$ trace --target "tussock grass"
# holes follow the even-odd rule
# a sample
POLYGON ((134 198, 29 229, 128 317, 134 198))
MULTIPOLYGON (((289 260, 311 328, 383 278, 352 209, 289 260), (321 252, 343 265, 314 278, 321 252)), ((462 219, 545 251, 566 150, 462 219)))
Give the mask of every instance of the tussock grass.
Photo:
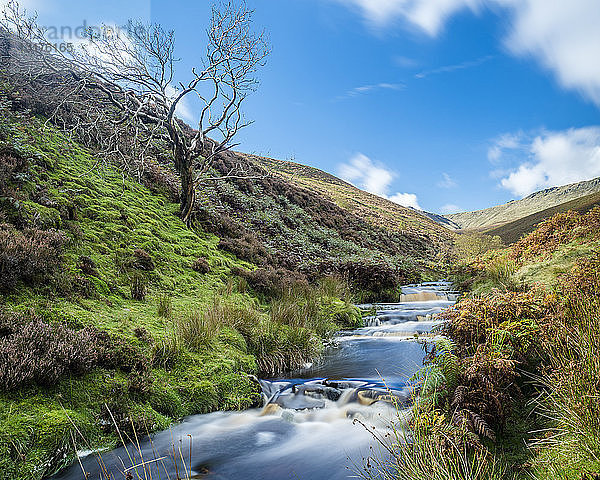
POLYGON ((183 315, 178 315, 173 318, 173 325, 176 338, 184 344, 189 349, 197 352, 211 346, 218 334, 221 327, 224 323, 221 311, 210 308, 206 311, 201 311, 196 309, 188 311, 183 315))
POLYGON ((178 355, 182 346, 193 351, 201 351, 215 348, 218 343, 220 334, 226 329, 231 329, 240 333, 246 343, 248 353, 255 356, 260 374, 272 375, 297 368, 317 357, 322 349, 322 337, 326 337, 339 328, 334 321, 334 317, 323 310, 319 290, 304 286, 293 287, 272 304, 268 314, 251 305, 237 305, 220 297, 215 297, 212 303, 203 310, 191 310, 182 315, 173 315, 173 335, 168 337, 160 344, 155 352, 159 362, 166 362, 169 357, 178 355))
POLYGON ((182 315, 173 315, 173 326, 176 339, 192 351, 198 351, 211 347, 222 329, 228 327, 238 330, 241 334, 252 335, 254 328, 259 321, 261 313, 253 307, 248 305, 238 305, 225 301, 220 296, 215 296, 211 304, 202 310, 198 309, 189 310, 182 315))
POLYGON ((157 313, 159 317, 170 318, 173 312, 172 299, 169 294, 160 294, 157 299, 157 313))
POLYGON ((300 288, 291 288, 278 299, 274 301, 270 309, 270 319, 275 323, 283 325, 287 325, 294 328, 311 328, 321 335, 326 335, 330 330, 336 328, 327 319, 322 317, 320 313, 320 298, 317 293, 310 289, 300 288))
POLYGON ((518 286, 514 276, 517 270, 517 265, 515 261, 509 258, 503 257, 498 257, 488 265, 487 270, 488 275, 495 281, 505 286, 507 290, 513 289, 518 286))
POLYGON ((335 275, 322 278, 317 285, 313 287, 301 283, 292 285, 282 292, 279 298, 272 303, 270 311, 270 317, 273 322, 283 325, 287 325, 293 328, 301 328, 314 330, 320 337, 329 337, 341 327, 346 328, 357 328, 362 323, 360 313, 351 303, 352 295, 347 282, 335 275))
POLYGON ((313 331, 302 327, 280 324, 268 319, 264 319, 261 323, 257 325, 252 336, 247 339, 249 350, 256 356, 259 370, 264 375, 273 375, 299 367, 313 359, 319 354, 322 348, 322 343, 319 337, 315 335, 313 331))
POLYGON ((502 463, 492 455, 484 451, 467 452, 456 444, 449 444, 441 454, 439 443, 430 439, 420 438, 409 443, 397 446, 395 452, 396 460, 389 472, 383 472, 382 476, 366 478, 382 478, 386 480, 499 480, 507 480, 511 477, 502 463))
POLYGON ((580 263, 569 276, 565 278, 559 291, 562 301, 554 315, 552 326, 556 333, 556 340, 548 345, 551 361, 550 374, 540 379, 547 392, 540 402, 541 413, 550 421, 550 427, 533 445, 540 454, 537 459, 539 478, 580 478, 581 474, 600 471, 600 356, 600 252, 593 259, 580 263))
POLYGON ((348 282, 337 276, 330 275, 321 279, 318 284, 318 290, 321 296, 332 298, 338 298, 347 303, 352 303, 352 293, 348 284, 348 282))

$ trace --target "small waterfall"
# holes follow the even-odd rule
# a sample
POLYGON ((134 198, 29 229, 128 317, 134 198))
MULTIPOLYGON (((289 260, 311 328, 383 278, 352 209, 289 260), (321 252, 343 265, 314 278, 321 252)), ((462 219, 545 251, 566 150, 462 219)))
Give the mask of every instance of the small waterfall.
POLYGON ((439 294, 435 292, 431 291, 420 291, 422 292, 415 293, 401 294, 399 300, 401 302, 415 302, 439 300, 448 300, 447 295, 445 294, 439 294))

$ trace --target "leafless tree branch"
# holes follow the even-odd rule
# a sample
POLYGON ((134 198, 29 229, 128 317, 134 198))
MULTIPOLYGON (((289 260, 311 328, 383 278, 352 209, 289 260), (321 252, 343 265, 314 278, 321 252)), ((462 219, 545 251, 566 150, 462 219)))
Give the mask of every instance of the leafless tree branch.
POLYGON ((254 33, 252 12, 243 0, 239 3, 228 1, 213 5, 205 55, 200 66, 191 70, 191 79, 186 83, 175 81, 175 34, 155 24, 130 23, 128 34, 105 25, 100 31, 89 30, 84 41, 70 49, 59 48, 48 40, 44 28, 40 27, 35 16, 28 16, 15 0, 10 0, 0 18, 0 28, 11 43, 8 54, 0 48, 2 63, 10 72, 43 88, 54 97, 53 108, 47 118, 97 146, 104 154, 119 157, 126 163, 134 156, 143 169, 143 158, 157 142, 164 142, 170 147, 181 184, 181 216, 186 223, 191 220, 195 205, 196 189, 209 170, 216 155, 232 146, 232 141, 238 131, 252 123, 244 119, 241 108, 246 98, 258 85, 256 74, 270 52, 264 32, 254 33), (192 131, 177 118, 178 109, 191 99, 200 106, 199 121, 192 131))

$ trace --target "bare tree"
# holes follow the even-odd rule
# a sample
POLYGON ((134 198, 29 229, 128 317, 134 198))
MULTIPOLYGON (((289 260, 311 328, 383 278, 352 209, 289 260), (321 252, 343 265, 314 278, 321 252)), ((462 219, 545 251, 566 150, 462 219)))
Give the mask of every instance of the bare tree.
POLYGON ((98 131, 96 143, 112 153, 122 153, 124 138, 139 156, 155 142, 165 141, 172 152, 174 166, 180 177, 181 189, 181 217, 186 223, 190 222, 194 210, 197 187, 217 154, 233 146, 232 140, 240 129, 250 124, 242 115, 241 105, 257 85, 256 73, 270 51, 264 33, 253 31, 252 12, 243 1, 237 5, 230 1, 213 5, 205 55, 200 65, 191 69, 189 82, 176 82, 175 36, 173 31, 167 31, 157 24, 130 23, 126 33, 122 29, 106 26, 88 31, 85 40, 71 49, 55 45, 46 38, 46 30, 38 25, 35 17, 30 17, 12 0, 4 10, 0 23, 15 41, 23 42, 21 47, 34 46, 36 53, 13 62, 20 74, 44 83, 52 79, 60 95, 52 115, 78 108, 79 112, 70 126, 88 133, 98 131), (199 118, 196 129, 190 129, 177 118, 178 109, 191 100, 198 106, 199 118), (91 101, 81 109, 81 103, 86 97, 91 101))

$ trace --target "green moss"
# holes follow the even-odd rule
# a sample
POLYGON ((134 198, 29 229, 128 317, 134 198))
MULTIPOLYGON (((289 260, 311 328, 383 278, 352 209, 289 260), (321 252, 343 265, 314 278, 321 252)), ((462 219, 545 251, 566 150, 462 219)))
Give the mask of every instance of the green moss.
POLYGON ((5 396, 0 399, 0 478, 12 479, 25 478, 39 478, 69 464, 73 456, 73 440, 80 438, 80 433, 90 439, 99 437, 99 430, 94 426, 93 419, 88 410, 64 408, 58 398, 54 398, 38 393, 34 395, 25 395, 9 398, 5 396))
POLYGON ((148 401, 154 410, 164 415, 175 419, 183 417, 187 411, 182 396, 173 387, 169 382, 168 378, 156 379, 148 396, 148 401))
POLYGON ((329 299, 329 301, 321 305, 321 313, 335 324, 347 329, 355 329, 363 326, 363 321, 361 311, 353 305, 349 303, 334 299, 329 299))
MULTIPOLYGON (((142 353, 153 360, 151 370, 141 375, 115 370, 97 369, 82 376, 64 378, 51 388, 34 388, 0 395, 0 478, 19 480, 40 479, 73 460, 75 439, 77 448, 97 448, 117 445, 107 405, 116 418, 130 418, 141 431, 163 429, 187 415, 223 409, 243 409, 255 404, 259 396, 259 387, 247 376, 259 370, 256 354, 264 353, 263 360, 279 354, 288 361, 307 361, 320 351, 320 340, 313 329, 291 327, 270 322, 263 332, 258 326, 242 334, 232 327, 219 328, 215 341, 198 351, 191 351, 173 339, 172 316, 195 310, 203 311, 213 304, 214 296, 225 295, 233 267, 250 269, 254 266, 218 249, 219 238, 200 229, 188 229, 177 216, 179 206, 128 177, 119 170, 98 162, 94 156, 59 133, 33 119, 26 121, 13 119, 6 122, 6 142, 20 147, 32 161, 27 185, 45 189, 56 208, 45 207, 29 200, 23 201, 18 212, 27 224, 34 224, 40 228, 61 228, 69 238, 64 257, 64 278, 83 277, 90 287, 87 299, 75 290, 61 297, 47 288, 24 287, 2 302, 10 310, 33 310, 50 323, 65 323, 73 328, 96 327, 140 349, 142 353), (152 258, 155 268, 149 272, 134 271, 130 261, 135 249, 144 249, 152 258), (133 273, 143 275, 148 290, 144 302, 130 299, 130 278, 133 273), (87 256, 94 262, 97 275, 86 275, 80 268, 80 256, 87 256), (212 268, 209 273, 201 274, 190 268, 198 258, 206 258, 212 268), (156 299, 168 295, 171 308, 169 315, 159 316, 156 299), (150 338, 139 337, 144 330, 150 338)), ((321 303, 324 335, 340 325, 351 327, 361 324, 360 312, 348 303, 328 297, 321 303)), ((226 295, 228 303, 260 311, 265 318, 267 307, 258 298, 234 290, 226 295)))
POLYGON ((59 211, 55 208, 48 207, 29 201, 20 202, 19 210, 19 214, 24 224, 43 229, 57 228, 57 229, 61 228, 62 220, 59 211))
POLYGON ((244 338, 239 332, 231 328, 227 327, 222 329, 219 333, 219 340, 224 343, 244 353, 248 352, 247 351, 247 346, 246 342, 244 338))

